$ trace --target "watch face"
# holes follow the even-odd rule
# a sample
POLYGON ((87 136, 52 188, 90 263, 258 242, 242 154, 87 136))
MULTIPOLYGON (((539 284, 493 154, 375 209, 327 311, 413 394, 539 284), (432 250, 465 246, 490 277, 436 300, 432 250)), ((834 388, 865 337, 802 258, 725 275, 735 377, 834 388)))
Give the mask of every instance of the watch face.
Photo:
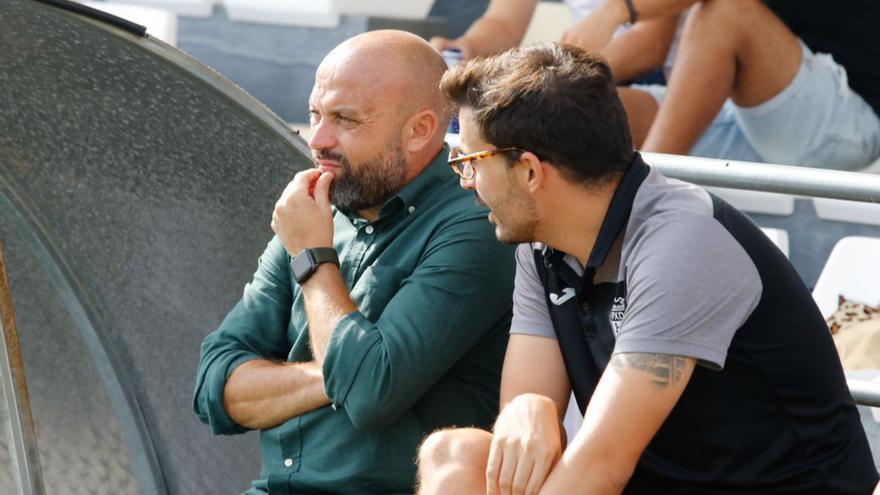
POLYGON ((291 267, 294 278, 297 282, 300 282, 307 278, 314 271, 316 264, 312 256, 312 253, 308 250, 304 250, 291 260, 291 267))

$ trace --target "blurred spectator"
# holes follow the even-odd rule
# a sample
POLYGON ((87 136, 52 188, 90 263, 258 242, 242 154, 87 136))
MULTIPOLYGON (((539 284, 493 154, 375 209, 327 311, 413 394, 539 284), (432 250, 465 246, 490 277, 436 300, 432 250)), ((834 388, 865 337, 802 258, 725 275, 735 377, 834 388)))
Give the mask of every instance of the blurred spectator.
MULTIPOLYGON (((880 2, 873 0, 853 0, 832 5, 792 0, 703 0, 607 0, 582 21, 578 45, 590 51, 603 51, 617 40, 614 34, 620 26, 637 19, 635 26, 652 19, 665 19, 695 4, 686 21, 676 59, 676 67, 665 88, 660 86, 621 91, 631 120, 652 123, 641 148, 650 151, 853 170, 864 167, 880 157, 880 2), (634 94, 647 92, 663 103, 657 111, 634 94), (637 108, 627 103, 634 98, 641 103, 637 108)), ((634 135, 637 147, 641 139, 634 135)))
MULTIPOLYGON (((613 28, 609 39, 597 50, 608 62, 618 83, 652 84, 643 91, 622 91, 620 96, 627 110, 629 125, 634 143, 641 144, 647 135, 658 107, 655 92, 661 91, 671 68, 675 55, 682 11, 677 11, 667 16, 659 16, 627 26, 620 22, 613 28)), ((476 57, 496 54, 521 44, 539 0, 491 0, 486 11, 462 36, 452 40, 436 36, 429 41, 439 51, 449 48, 460 49, 464 61, 476 57)), ((561 34, 561 41, 592 50, 591 24, 596 22, 595 15, 604 13, 602 0, 564 0, 572 12, 573 24, 561 34)), ((623 5, 624 0, 615 0, 623 5)))
MULTIPOLYGON (((674 42, 679 15, 675 13, 671 16, 660 17, 631 26, 619 26, 615 28, 613 39, 599 50, 611 66, 618 82, 636 81, 641 82, 664 82, 672 59, 667 57, 674 42)), ((486 11, 462 36, 452 40, 441 37, 431 38, 431 44, 439 51, 449 48, 458 48, 464 61, 474 57, 498 54, 521 43, 539 0, 491 0, 486 11)), ((583 21, 603 4, 602 0, 564 0, 571 9, 575 23, 561 33, 561 41, 580 46, 582 39, 590 39, 583 30, 588 28, 583 21)))

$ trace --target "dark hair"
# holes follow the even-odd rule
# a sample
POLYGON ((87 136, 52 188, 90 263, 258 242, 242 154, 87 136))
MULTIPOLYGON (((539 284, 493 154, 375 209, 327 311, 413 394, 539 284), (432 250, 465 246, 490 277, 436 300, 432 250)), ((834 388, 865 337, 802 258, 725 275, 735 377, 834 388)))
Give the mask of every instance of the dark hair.
POLYGON ((626 114, 619 98, 610 68, 601 58, 570 45, 542 43, 511 50, 496 56, 472 60, 447 72, 441 82, 441 89, 456 107, 471 107, 482 139, 498 147, 516 147, 530 151, 559 168, 567 179, 593 185, 621 175, 632 161, 634 151, 626 114))

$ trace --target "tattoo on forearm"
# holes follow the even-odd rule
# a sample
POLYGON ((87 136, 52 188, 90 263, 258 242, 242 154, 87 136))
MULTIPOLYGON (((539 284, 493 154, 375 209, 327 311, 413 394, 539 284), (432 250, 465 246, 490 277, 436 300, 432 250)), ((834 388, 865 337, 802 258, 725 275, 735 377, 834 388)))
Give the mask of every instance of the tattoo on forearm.
POLYGON ((686 359, 679 356, 664 354, 632 353, 621 353, 613 356, 610 362, 611 365, 617 368, 631 368, 640 370, 651 374, 653 378, 653 382, 659 385, 667 385, 676 383, 680 380, 686 365, 686 359))

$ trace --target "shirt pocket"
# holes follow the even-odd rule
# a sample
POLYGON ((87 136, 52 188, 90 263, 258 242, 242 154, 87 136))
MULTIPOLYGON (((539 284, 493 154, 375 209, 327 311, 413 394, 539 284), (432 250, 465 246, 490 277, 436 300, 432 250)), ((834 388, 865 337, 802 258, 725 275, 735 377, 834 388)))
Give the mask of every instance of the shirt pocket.
POLYGON ((402 283, 411 272, 392 266, 375 265, 367 267, 351 291, 351 297, 361 313, 371 322, 376 322, 389 302, 399 290, 402 283))

